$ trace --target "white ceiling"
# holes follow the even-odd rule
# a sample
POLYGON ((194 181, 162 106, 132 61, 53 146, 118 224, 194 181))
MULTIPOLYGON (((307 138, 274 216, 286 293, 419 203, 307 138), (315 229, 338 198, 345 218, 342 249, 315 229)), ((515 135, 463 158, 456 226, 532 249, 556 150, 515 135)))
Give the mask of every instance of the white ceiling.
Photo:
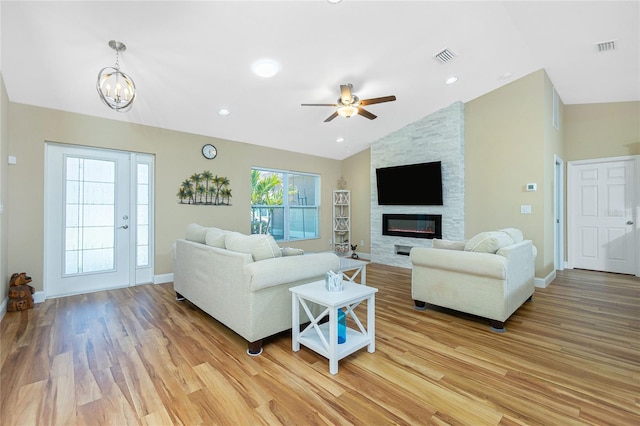
POLYGON ((493 1, 344 1, 333 5, 324 0, 301 1, 143 1, 139 2, 55 1, 1 1, 1 68, 9 99, 16 102, 339 159, 343 159, 368 147, 374 141, 455 101, 466 102, 539 69, 545 69, 564 104, 640 101, 640 1, 493 1), (94 85, 100 68, 115 65, 115 53, 107 44, 112 38, 128 45, 120 60, 121 70, 133 77, 139 96, 129 113, 114 112, 100 102, 94 85), (371 121, 360 116, 323 122, 334 110, 330 107, 301 107, 300 103, 334 103, 339 95, 339 84, 352 83, 354 93, 362 99, 396 94, 398 101, 367 106, 378 118, 371 121), (269 80, 252 74, 251 63, 267 56, 281 63, 281 72, 269 80), (446 47, 458 56, 445 65, 432 57, 446 47), (616 50, 597 54, 596 43, 612 40, 616 41, 616 50), (448 86, 443 83, 450 74, 459 76, 459 82, 448 86), (222 118, 215 111, 226 107, 232 114, 222 118))

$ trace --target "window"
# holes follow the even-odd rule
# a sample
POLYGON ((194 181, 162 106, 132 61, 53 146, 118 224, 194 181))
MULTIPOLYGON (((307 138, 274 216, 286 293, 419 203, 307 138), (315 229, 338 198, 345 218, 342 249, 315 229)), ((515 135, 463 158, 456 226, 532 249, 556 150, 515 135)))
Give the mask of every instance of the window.
POLYGON ((136 266, 139 267, 149 266, 149 197, 150 187, 149 183, 150 165, 142 163, 137 163, 137 214, 136 247, 136 266))
POLYGON ((320 177, 314 174, 262 169, 251 169, 252 190, 251 195, 251 234, 270 234, 278 241, 291 241, 315 238, 319 238, 319 197, 320 177), (283 189, 287 188, 286 195, 283 189))

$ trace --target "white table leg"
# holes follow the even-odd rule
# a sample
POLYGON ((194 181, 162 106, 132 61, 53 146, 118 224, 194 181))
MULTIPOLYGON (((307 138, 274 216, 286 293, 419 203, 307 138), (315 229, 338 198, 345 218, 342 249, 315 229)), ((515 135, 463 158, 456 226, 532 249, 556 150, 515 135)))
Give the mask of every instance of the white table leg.
POLYGON ((367 264, 363 265, 361 275, 361 285, 365 285, 366 287, 366 265, 367 264))
POLYGON ((367 305, 367 333, 369 337, 370 341, 368 348, 368 352, 373 353, 375 350, 375 295, 373 295, 368 298, 367 305))
POLYGON ((299 316, 299 307, 298 296, 294 293, 292 293, 292 350, 295 352, 299 351, 300 347, 299 338, 300 331, 299 316))
POLYGON ((329 314, 329 326, 330 330, 329 341, 329 354, 330 374, 335 375, 338 371, 338 356, 337 352, 338 346, 337 339, 338 341, 337 320, 337 308, 331 308, 329 314))

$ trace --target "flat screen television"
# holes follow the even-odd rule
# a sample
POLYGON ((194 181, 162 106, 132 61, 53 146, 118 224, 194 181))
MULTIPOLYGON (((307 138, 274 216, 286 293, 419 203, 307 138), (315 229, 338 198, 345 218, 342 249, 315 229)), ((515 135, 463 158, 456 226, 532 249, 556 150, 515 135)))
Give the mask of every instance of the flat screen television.
POLYGON ((443 205, 441 161, 415 164, 381 168, 376 169, 377 192, 379 205, 443 205))

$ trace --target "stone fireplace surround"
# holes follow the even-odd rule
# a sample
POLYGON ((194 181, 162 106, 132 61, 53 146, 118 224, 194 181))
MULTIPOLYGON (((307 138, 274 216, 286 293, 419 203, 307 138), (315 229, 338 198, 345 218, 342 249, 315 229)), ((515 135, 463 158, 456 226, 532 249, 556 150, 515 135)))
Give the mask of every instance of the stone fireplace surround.
MULTIPOLYGON (((431 247, 431 239, 391 235, 383 235, 383 214, 426 214, 441 215, 442 239, 459 240, 464 239, 464 103, 457 102, 400 129, 373 143, 371 147, 370 191, 371 197, 371 258, 372 262, 401 267, 411 268, 410 258, 406 254, 415 246, 431 247), (418 163, 440 161, 442 165, 443 193, 443 206, 381 206, 377 204, 376 168, 418 163)), ((419 183, 409 182, 406 187, 398 190, 419 190, 419 183)))

